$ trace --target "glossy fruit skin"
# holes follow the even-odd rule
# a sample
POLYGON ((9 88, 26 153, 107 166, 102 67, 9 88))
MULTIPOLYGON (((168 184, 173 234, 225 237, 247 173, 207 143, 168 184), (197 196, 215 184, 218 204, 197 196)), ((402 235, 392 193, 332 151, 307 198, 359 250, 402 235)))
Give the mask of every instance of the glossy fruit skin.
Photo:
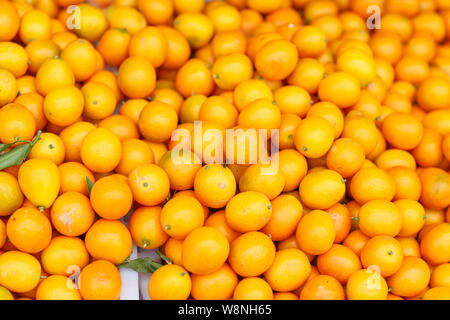
POLYGON ((327 167, 341 174, 344 178, 348 178, 354 175, 362 166, 365 158, 365 154, 364 150, 361 145, 357 142, 349 138, 342 138, 335 141, 327 154, 327 167))
POLYGON ((395 183, 392 177, 385 171, 379 168, 363 168, 355 174, 352 179, 350 185, 351 193, 352 195, 358 203, 363 204, 373 200, 386 200, 390 201, 395 195, 395 183))
POLYGON ((26 197, 28 199, 37 207, 48 208, 53 204, 59 192, 60 186, 60 178, 58 168, 52 161, 44 159, 32 159, 23 163, 20 168, 19 171, 18 181, 22 191, 26 197))
POLYGON ((330 149, 334 139, 334 130, 331 124, 323 118, 315 117, 308 117, 301 122, 297 128, 294 139, 297 150, 306 157, 311 158, 319 158, 326 154, 329 149, 330 149))
POLYGON ((437 110, 440 109, 444 109, 450 97, 448 93, 449 86, 447 82, 443 79, 437 78, 430 78, 421 83, 417 92, 417 98, 419 106, 420 106, 427 111, 437 110), (428 99, 431 94, 435 99, 428 99))
POLYGON ((51 225, 47 217, 36 209, 32 208, 22 208, 15 211, 8 220, 7 227, 7 231, 8 239, 13 243, 15 247, 24 252, 31 253, 36 253, 41 251, 49 245, 52 233, 51 229, 51 225))
POLYGON ((297 32, 293 34, 292 39, 293 43, 297 46, 299 53, 300 58, 316 58, 320 56, 325 50, 327 45, 327 41, 326 36, 323 31, 316 27, 311 25, 300 28, 297 32))
POLYGON ((252 77, 253 73, 253 66, 251 61, 246 55, 239 53, 234 53, 225 55, 218 58, 214 63, 211 70, 215 82, 218 87, 225 90, 233 90, 239 83, 243 81, 248 80, 252 77))
POLYGON ((61 54, 61 58, 65 60, 71 67, 74 72, 75 80, 78 82, 85 81, 93 75, 96 70, 95 49, 91 43, 82 39, 80 39, 71 43, 63 50, 61 54))
POLYGON ((120 141, 117 136, 113 134, 110 130, 102 128, 96 128, 89 132, 82 141, 80 148, 80 155, 83 162, 89 169, 95 172, 104 173, 110 172, 117 166, 120 161, 122 149, 120 141))
POLYGON ((215 272, 205 275, 192 274, 191 278, 192 280, 192 284, 191 295, 197 300, 219 300, 230 299, 232 296, 235 288, 238 283, 238 278, 229 265, 225 263, 220 269, 215 272))
POLYGON ((392 293, 405 297, 413 297, 419 294, 426 288, 430 278, 430 271, 429 267, 424 260, 417 257, 405 257, 401 267, 397 272, 388 279, 388 284, 392 289, 392 293))
POLYGON ((365 268, 375 265, 379 267, 380 273, 383 277, 387 277, 396 273, 401 267, 403 260, 402 248, 399 242, 393 238, 386 236, 375 236, 368 241, 361 252, 361 259, 362 263, 365 268))
POLYGON ((2 144, 8 144, 14 142, 17 137, 20 140, 25 140, 29 141, 33 138, 35 131, 36 126, 34 118, 32 113, 28 109, 21 105, 16 103, 11 103, 4 106, 0 109, 0 140, 2 144))
POLYGON ((355 230, 350 233, 348 237, 344 240, 343 245, 349 248, 359 256, 361 252, 361 251, 365 244, 369 239, 364 233, 359 230, 355 230))
POLYGON ((389 170, 389 174, 394 178, 395 182, 396 191, 395 192, 394 200, 402 199, 419 200, 422 189, 422 185, 420 181, 419 177, 415 171, 407 168, 400 167, 396 167, 389 170))
POLYGON ((378 272, 371 269, 362 269, 352 274, 348 281, 346 289, 347 297, 350 300, 385 300, 387 296, 388 292, 388 287, 385 280, 378 272))
POLYGON ((230 265, 237 274, 244 277, 250 277, 257 276, 265 272, 271 265, 275 257, 275 246, 268 236, 260 232, 248 232, 238 237, 231 243, 229 261, 230 265), (247 257, 244 261, 243 257, 247 257))
POLYGON ((80 236, 88 231, 95 219, 95 213, 91 206, 89 199, 84 195, 80 193, 71 191, 63 194, 57 198, 52 207, 51 212, 51 219, 53 227, 62 234, 68 236, 80 236))
POLYGON ((287 86, 277 89, 274 93, 274 99, 277 105, 282 113, 291 113, 296 114, 300 116, 304 116, 310 108, 311 104, 311 97, 309 93, 304 89, 300 87, 294 86, 287 86))
POLYGON ((378 167, 383 168, 381 169, 389 170, 395 167, 402 167, 409 168, 415 171, 416 167, 416 161, 414 157, 406 151, 399 149, 390 149, 382 152, 375 158, 378 167))
MULTIPOLYGON (((330 102, 319 102, 312 104, 308 111, 307 117, 311 117, 314 116, 322 118, 326 120, 333 126, 335 135, 335 139, 339 137, 342 133, 344 125, 344 116, 342 110, 334 104, 330 102)), ((310 105, 312 101, 311 99, 310 105)))
POLYGON ((242 127, 247 128, 266 129, 268 136, 274 135, 271 129, 277 129, 281 120, 281 114, 279 109, 274 103, 269 101, 265 99, 258 99, 251 102, 245 106, 243 110, 239 113, 237 124, 242 127))
POLYGON ((362 232, 371 237, 378 235, 389 235, 393 237, 397 235, 400 231, 402 223, 402 215, 399 209, 394 203, 384 200, 372 200, 360 207, 359 214, 359 226, 362 232))
POLYGON ((12 3, 6 1, 1 3, 2 12, 1 19, 4 24, 4 28, 0 36, 4 41, 12 40, 17 33, 19 29, 20 25, 20 20, 19 15, 12 3))
POLYGON ((422 193, 420 198, 420 202, 426 207, 434 209, 441 209, 447 207, 450 201, 449 194, 450 196, 450 175, 443 170, 438 168, 426 168, 419 172, 419 177, 422 183, 422 193))
POLYGON ((300 293, 300 300, 345 300, 345 293, 343 288, 341 284, 334 278, 330 276, 326 275, 318 275, 307 281, 300 293))
POLYGON ((227 222, 231 228, 239 232, 245 232, 256 231, 262 228, 269 220, 272 212, 272 208, 269 200, 267 197, 260 193, 252 191, 246 191, 248 192, 243 192, 233 197, 228 203, 225 210, 225 217, 227 222))
POLYGON ((386 118, 383 122, 382 130, 385 137, 390 144, 395 147, 400 149, 409 150, 415 148, 420 142, 422 138, 423 134, 423 127, 421 123, 411 115, 399 113, 392 113, 386 117, 386 118))
POLYGON ((221 55, 235 53, 245 53, 247 48, 248 41, 243 32, 241 31, 225 31, 219 33, 214 36, 211 42, 211 51, 213 56, 217 57, 221 55))
POLYGON ((184 267, 189 271, 196 274, 207 274, 218 270, 226 260, 230 251, 230 247, 228 241, 222 233, 215 228, 207 227, 201 227, 191 232, 186 238, 183 243, 182 252, 182 262, 184 267))
POLYGON ((423 123, 425 128, 429 128, 434 130, 441 134, 442 136, 446 136, 449 132, 448 124, 448 120, 450 115, 450 112, 447 110, 436 110, 428 113, 423 117, 423 123))
POLYGON ((12 73, 15 77, 19 77, 25 74, 28 67, 27 60, 27 54, 25 49, 19 45, 13 42, 7 42, 5 41, 0 44, 0 67, 12 73))
POLYGON ((81 271, 79 280, 80 284, 80 294, 84 300, 117 300, 120 295, 121 287, 122 283, 119 271, 113 264, 105 260, 98 260, 89 264, 81 271))
POLYGON ((122 105, 119 110, 119 114, 124 115, 131 119, 135 124, 137 124, 139 117, 140 114, 142 110, 148 102, 147 100, 143 99, 130 99, 122 105))
POLYGON ((236 107, 241 112, 249 103, 259 99, 265 99, 269 101, 273 101, 273 94, 269 87, 262 81, 253 79, 249 79, 238 84, 234 90, 234 103, 236 107))
POLYGON ((308 165, 305 157, 295 150, 281 150, 279 153, 279 160, 281 173, 284 175, 285 185, 283 189, 284 192, 288 192, 297 189, 301 181, 307 173, 308 165))
POLYGON ((75 284, 68 278, 64 276, 60 275, 51 275, 42 281, 39 286, 36 292, 36 300, 81 300, 81 296, 75 284), (71 287, 67 284, 71 283, 71 287))
POLYGON ((348 73, 341 72, 337 72, 328 76, 321 82, 319 86, 318 91, 319 96, 322 101, 327 101, 332 102, 341 108, 349 107, 356 103, 359 97, 360 89, 360 85, 357 78, 352 75, 348 73))
POLYGON ((68 86, 73 86, 75 83, 75 78, 72 70, 68 64, 63 60, 59 58, 55 58, 51 59, 47 59, 41 66, 37 72, 36 77, 36 87, 39 93, 45 96, 52 90, 62 88, 68 86))
POLYGON ((172 131, 176 128, 178 120, 176 112, 166 104, 162 102, 156 101, 152 101, 147 104, 142 111, 139 118, 138 122, 139 128, 145 138, 151 141, 156 142, 163 142, 167 140, 171 137, 172 131))
POLYGON ((286 40, 273 40, 263 46, 257 53, 255 57, 255 68, 261 76, 270 80, 281 80, 286 78, 294 69, 298 60, 298 54, 295 45, 286 40), (277 69, 277 73, 273 71, 277 69))
POLYGON ((449 281, 449 264, 441 264, 436 267, 433 271, 431 275, 430 284, 431 287, 439 287, 441 286, 448 287, 449 281))
POLYGON ((312 209, 327 209, 334 205, 343 198, 345 191, 345 181, 341 175, 334 171, 330 170, 323 170, 318 172, 314 172, 307 174, 300 184, 299 191, 300 197, 303 203, 308 207, 312 209))
POLYGON ((283 292, 284 293, 279 292, 281 293, 274 293, 274 300, 299 300, 299 297, 294 293, 287 292, 289 293, 283 292))
POLYGON ((351 117, 347 117, 343 128, 342 137, 350 138, 354 140, 360 144, 363 148, 367 157, 376 147, 378 142, 379 136, 375 123, 370 119, 366 117, 356 115, 351 117))
POLYGON ((6 288, 11 291, 21 293, 29 291, 36 287, 39 282, 41 271, 41 267, 39 262, 36 258, 29 254, 18 251, 9 251, 0 255, 0 264, 2 271, 0 274, 0 283, 6 288))
POLYGON ((132 192, 126 181, 113 175, 99 179, 92 188, 90 194, 90 198, 92 206, 96 213, 100 215, 103 218, 114 220, 115 219, 119 219, 126 215, 130 210, 133 203, 132 192))
POLYGON ((182 103, 180 111, 180 122, 183 123, 192 123, 196 120, 199 120, 199 112, 203 103, 207 98, 207 97, 201 94, 194 94, 193 96, 186 98, 186 100, 182 103))
POLYGON ((426 291, 423 297, 424 300, 448 300, 450 296, 450 288, 446 287, 436 287, 426 291))
POLYGON ((402 227, 398 235, 401 236, 412 236, 423 228, 425 221, 426 213, 423 207, 419 202, 407 199, 402 199, 394 202, 400 210, 403 216, 403 220, 402 227))
POLYGON ((293 196, 286 194, 282 194, 271 201, 272 210, 272 214, 268 222, 261 230, 264 233, 269 236, 274 241, 285 240, 295 232, 298 223, 303 215, 303 207, 300 201, 293 196))
POLYGON ((450 247, 448 244, 448 239, 450 236, 450 227, 449 223, 440 223, 433 227, 424 236, 421 242, 421 252, 424 260, 431 264, 435 265, 447 262, 449 258, 450 252, 450 247))
POLYGON ((95 120, 101 120, 111 115, 114 111, 117 103, 115 95, 113 89, 106 84, 99 82, 94 81, 90 81, 81 88, 84 97, 85 103, 83 114, 87 118, 95 120))
POLYGON ((114 8, 109 17, 111 27, 116 28, 125 28, 133 35, 145 28, 146 24, 145 17, 137 10, 133 7, 129 7, 125 6, 126 7, 120 7, 114 8))
POLYGON ((351 73, 357 77, 360 82, 362 86, 366 85, 375 78, 376 74, 376 68, 375 63, 371 56, 366 55, 365 53, 358 49, 347 49, 338 56, 336 63, 338 71, 343 71, 351 73))
POLYGON ((336 233, 334 243, 341 243, 345 239, 346 239, 351 230, 352 224, 352 218, 349 209, 341 203, 338 203, 326 210, 326 212, 330 215, 334 222, 336 233))
POLYGON ((169 200, 164 206, 160 215, 160 225, 163 231, 176 240, 184 240, 193 230, 202 226, 204 222, 204 214, 202 206, 198 200, 193 197, 181 196, 169 200))
POLYGON ((256 277, 248 277, 240 281, 236 287, 233 294, 233 300, 273 300, 273 292, 269 284, 264 280, 260 278, 256 277))
POLYGON ((40 135, 40 138, 29 153, 29 158, 32 159, 34 158, 47 159, 53 162, 57 165, 59 165, 64 162, 65 150, 64 144, 60 137, 52 133, 45 132, 40 135))
POLYGON ((308 258, 301 250, 295 249, 286 249, 277 252, 275 256, 274 261, 268 270, 264 274, 266 280, 271 286, 274 291, 290 291, 295 289, 302 285, 309 275, 311 271, 311 267, 308 258))
POLYGON ((160 224, 160 219, 161 207, 141 207, 134 211, 130 218, 129 225, 131 235, 134 243, 140 247, 146 249, 153 249, 162 246, 166 242, 169 237, 163 230, 160 224))
POLYGON ((60 193, 65 193, 71 191, 79 192, 87 196, 89 195, 88 189, 86 183, 86 177, 88 177, 91 181, 95 183, 95 178, 91 171, 80 163, 76 162, 66 162, 58 166, 60 174, 60 193))
POLYGON ((202 105, 199 111, 199 119, 203 121, 213 121, 217 122, 222 125, 226 128, 230 128, 234 127, 237 123, 238 117, 238 113, 236 109, 232 103, 228 102, 225 98, 213 96, 206 99, 202 105))
POLYGON ((147 58, 152 63, 153 67, 157 68, 162 65, 167 56, 168 46, 167 41, 164 36, 164 35, 160 29, 155 27, 145 27, 136 33, 132 35, 129 45, 129 56, 141 56, 147 58))
POLYGON ((177 265, 182 266, 182 250, 183 240, 177 240, 173 238, 169 238, 164 245, 163 249, 163 253, 169 258, 173 260, 173 264, 177 265))
POLYGON ((0 300, 14 300, 14 296, 13 295, 9 290, 2 286, 0 286, 0 300))
POLYGON ((65 161, 74 161, 81 162, 80 148, 83 140, 86 135, 96 127, 92 123, 84 121, 74 123, 73 125, 67 127, 61 131, 59 135, 63 142, 65 146, 65 161))
POLYGON ((129 231, 123 223, 117 220, 109 220, 101 219, 96 221, 88 231, 85 238, 86 247, 91 256, 97 259, 101 259, 109 261, 115 264, 119 264, 123 262, 128 258, 132 251, 132 239, 129 231))
POLYGON ((24 43, 28 43, 34 40, 38 40, 45 39, 49 38, 51 34, 51 21, 49 16, 43 12, 39 10, 31 10, 24 14, 20 29, 19 30, 19 35, 21 39, 24 43))
POLYGON ((172 189, 181 191, 190 189, 193 187, 196 174, 201 167, 200 160, 196 154, 188 150, 181 149, 183 150, 175 151, 171 150, 164 154, 159 163, 159 164, 164 170, 168 175, 172 189))
POLYGON ((232 172, 228 167, 218 164, 204 165, 197 173, 194 182, 194 187, 195 195, 202 204, 211 208, 219 208, 224 207, 236 192, 236 181, 232 172))
POLYGON ((174 28, 183 34, 193 48, 198 48, 204 45, 210 40, 213 35, 214 27, 210 19, 206 16, 202 14, 198 13, 181 13, 174 21, 174 28))
POLYGON ((3 106, 13 101, 16 96, 18 91, 16 79, 12 73, 6 70, 1 69, 0 72, 0 87, 2 91, 1 90, 0 101, 0 106, 3 106))
POLYGON ((108 86, 113 90, 114 94, 115 97, 117 101, 122 101, 124 97, 119 88, 117 76, 112 72, 107 70, 102 70, 97 67, 97 70, 91 78, 89 78, 88 82, 93 82, 102 83, 108 86))
POLYGON ((176 69, 184 64, 188 59, 190 55, 191 51, 188 41, 183 37, 181 33, 176 30, 175 29, 163 26, 160 26, 160 28, 166 38, 168 42, 168 51, 166 59, 163 64, 163 67, 170 69, 176 69))
POLYGON ((153 164, 145 164, 138 167, 130 173, 128 177, 129 185, 133 194, 134 200, 143 205, 148 206, 156 205, 162 202, 167 196, 170 190, 170 183, 166 173, 159 167, 153 164))
POLYGON ((362 268, 359 258, 352 250, 342 245, 338 244, 334 244, 327 252, 323 254, 318 256, 317 261, 317 265, 318 269, 321 274, 328 275, 339 281, 343 285, 345 284, 353 273, 362 268))
POLYGON ((239 11, 235 7, 226 5, 224 6, 218 6, 217 8, 213 8, 208 11, 207 14, 212 21, 214 26, 215 26, 216 32, 222 32, 236 30, 240 28, 241 24, 241 16, 239 11))
POLYGON ((149 61, 142 57, 130 57, 121 63, 118 73, 118 83, 119 87, 124 94, 130 98, 144 98, 150 95, 154 89, 156 80, 156 76, 155 69, 149 61))
POLYGON ((123 141, 126 139, 136 139, 140 137, 137 126, 132 120, 127 117, 123 115, 110 115, 98 123, 98 127, 105 128, 111 130, 114 134, 118 136, 121 141, 123 141))
POLYGON ((178 71, 176 75, 175 84, 176 89, 186 98, 192 95, 201 94, 207 96, 212 92, 215 86, 211 71, 207 63, 199 59, 194 58, 187 61, 178 71))
POLYGON ((61 126, 68 126, 74 123, 82 115, 84 104, 84 99, 80 91, 76 88, 70 85, 69 87, 59 88, 50 91, 45 98, 44 103, 44 112, 47 119, 52 123, 61 126))
POLYGON ((119 299, 122 281, 117 266, 127 259, 133 243, 143 249, 160 250, 170 259, 151 278, 148 288, 151 299, 235 299, 330 300, 385 299, 389 300, 448 299, 450 244, 450 87, 448 76, 450 69, 450 5, 444 0, 218 0, 91 0, 88 5, 81 0, 0 0, 0 163, 5 153, 21 149, 15 140, 33 140, 38 131, 41 137, 22 163, 0 170, 0 272, 0 299, 119 299), (370 31, 370 9, 374 5, 381 9, 383 29, 370 31), (72 275, 82 269, 82 289, 75 288, 72 275), (250 134, 254 129, 269 132, 260 136, 250 134), (237 131, 228 139, 228 129, 237 131))
POLYGON ((127 51, 131 35, 126 30, 120 29, 112 29, 105 32, 102 36, 98 44, 98 50, 103 57, 107 65, 115 66, 119 66, 126 58, 129 52, 127 51), (114 52, 111 52, 112 46, 114 47, 114 52))
POLYGON ((81 19, 80 24, 80 28, 75 30, 75 33, 79 36, 93 42, 99 39, 100 37, 106 29, 108 24, 105 14, 99 9, 89 4, 83 3, 79 5, 81 19))
POLYGON ((58 236, 53 238, 48 247, 42 252, 41 259, 41 263, 44 270, 50 274, 57 275, 62 275, 69 276, 73 272, 72 267, 76 266, 82 269, 89 263, 89 255, 84 243, 81 239, 74 237, 58 236))
POLYGON ((297 243, 300 249, 309 254, 317 255, 322 254, 329 250, 334 242, 335 234, 335 229, 333 220, 327 213, 321 210, 313 210, 303 217, 297 227, 296 234, 297 243))
POLYGON ((175 300, 185 300, 188 298, 191 291, 192 283, 189 273, 182 267, 170 264, 160 268, 154 272, 149 282, 148 287, 149 295, 152 300, 164 300, 168 299, 175 300), (169 278, 172 281, 168 281, 169 278))
POLYGON ((399 242, 402 248, 404 257, 411 256, 416 257, 420 257, 420 247, 418 242, 415 238, 409 237, 398 237, 396 238, 399 242))
POLYGON ((18 182, 16 178, 12 175, 8 173, 4 172, 0 172, 0 188, 1 192, 0 193, 1 197, 0 202, 1 203, 0 208, 0 216, 7 216, 11 214, 21 206, 24 198, 18 182))

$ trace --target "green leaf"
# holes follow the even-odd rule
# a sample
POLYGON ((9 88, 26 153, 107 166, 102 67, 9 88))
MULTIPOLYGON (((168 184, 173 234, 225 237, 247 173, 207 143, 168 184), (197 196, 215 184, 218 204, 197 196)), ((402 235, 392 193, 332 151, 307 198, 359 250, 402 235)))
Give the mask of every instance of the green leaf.
POLYGON ((94 183, 89 179, 90 178, 86 176, 85 179, 86 177, 86 182, 89 195, 90 194, 92 189, 94 185, 94 183))
POLYGON ((148 272, 152 273, 162 266, 162 265, 153 261, 150 258, 147 257, 143 258, 138 258, 133 260, 127 261, 119 265, 118 264, 118 268, 126 268, 131 269, 137 272, 148 272))
MULTIPOLYGON (((27 157, 33 147, 39 139, 42 131, 38 131, 36 136, 33 141, 22 141, 18 140, 13 143, 23 142, 24 143, 5 153, 0 156, 0 170, 13 166, 22 164, 22 163, 27 157)), ((2 145, 2 149, 3 147, 6 145, 2 145)))
POLYGON ((17 141, 7 144, 0 144, 0 153, 4 151, 15 144, 16 143, 18 142, 17 141))
MULTIPOLYGON (((10 147, 18 143, 31 143, 33 142, 21 140, 16 139, 14 142, 6 144, 0 144, 0 153, 4 151, 10 147)), ((40 132, 38 132, 38 134, 37 138, 39 138, 40 134, 40 132)))
POLYGON ((168 264, 172 264, 173 262, 174 261, 170 258, 169 258, 163 254, 163 253, 158 250, 156 252, 161 259, 166 263, 168 264))

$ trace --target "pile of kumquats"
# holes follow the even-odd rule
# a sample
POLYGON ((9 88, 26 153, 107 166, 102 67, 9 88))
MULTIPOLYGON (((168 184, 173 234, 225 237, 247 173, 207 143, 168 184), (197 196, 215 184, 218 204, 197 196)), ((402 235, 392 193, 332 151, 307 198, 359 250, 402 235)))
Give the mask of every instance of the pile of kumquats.
POLYGON ((153 273, 147 285, 150 299, 231 299, 354 300, 450 299, 450 1, 444 0, 131 0, 0 0, 0 299, 119 299, 122 286, 120 268, 153 273), (154 250, 157 258, 129 259, 134 243, 141 251, 154 250))

